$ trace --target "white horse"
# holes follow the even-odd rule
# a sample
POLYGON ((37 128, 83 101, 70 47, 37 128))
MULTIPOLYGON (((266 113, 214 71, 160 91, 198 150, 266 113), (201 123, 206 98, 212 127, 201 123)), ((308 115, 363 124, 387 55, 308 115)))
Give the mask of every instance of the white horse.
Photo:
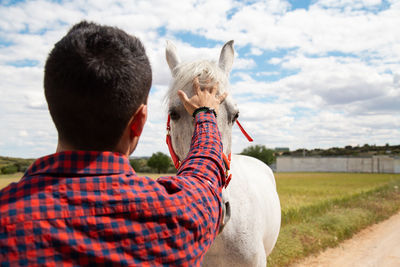
MULTIPOLYGON (((280 205, 273 173, 267 165, 254 158, 241 155, 232 155, 231 166, 232 180, 223 194, 223 199, 228 200, 231 208, 231 217, 206 254, 203 262, 203 266, 266 266, 267 258, 275 244, 280 230, 281 214, 280 205)), ((190 98, 193 94, 192 87, 192 80, 199 75, 200 82, 208 79, 215 82, 219 81, 219 95, 227 90, 229 83, 228 79, 233 63, 234 56, 233 41, 229 41, 223 46, 218 63, 205 60, 186 63, 181 63, 173 43, 167 41, 166 58, 173 77, 171 85, 166 97, 171 123, 171 128, 170 132, 173 149, 180 160, 184 159, 188 153, 194 128, 193 119, 186 111, 178 98, 177 91, 181 88, 190 98)), ((222 139, 224 153, 228 156, 231 152, 231 142, 232 126, 238 117, 239 111, 231 96, 229 95, 220 107, 217 120, 222 139)))

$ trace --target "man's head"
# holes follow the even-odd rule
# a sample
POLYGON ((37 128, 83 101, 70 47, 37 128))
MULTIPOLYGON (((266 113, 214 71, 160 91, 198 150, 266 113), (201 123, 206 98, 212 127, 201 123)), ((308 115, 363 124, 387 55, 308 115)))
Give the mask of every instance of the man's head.
POLYGON ((139 39, 129 35, 119 29, 112 27, 102 26, 84 21, 76 25, 58 42, 50 53, 45 66, 45 75, 44 80, 45 94, 52 118, 58 131, 60 141, 75 149, 88 150, 114 150, 132 117, 141 105, 146 103, 152 80, 151 67, 143 46, 139 39))

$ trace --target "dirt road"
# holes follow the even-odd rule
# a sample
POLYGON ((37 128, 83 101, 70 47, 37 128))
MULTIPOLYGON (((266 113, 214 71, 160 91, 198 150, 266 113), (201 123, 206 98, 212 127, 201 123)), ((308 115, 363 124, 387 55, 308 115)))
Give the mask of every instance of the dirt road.
POLYGON ((381 223, 371 226, 357 234, 351 239, 346 241, 336 248, 329 249, 317 256, 310 257, 298 264, 293 265, 296 267, 326 266, 339 267, 400 267, 400 212, 387 220, 381 223))

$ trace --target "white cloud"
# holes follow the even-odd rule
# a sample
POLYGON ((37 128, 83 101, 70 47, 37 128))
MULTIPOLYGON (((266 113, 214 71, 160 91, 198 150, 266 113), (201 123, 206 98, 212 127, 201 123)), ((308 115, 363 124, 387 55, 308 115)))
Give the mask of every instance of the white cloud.
POLYGON ((19 132, 19 136, 22 137, 27 137, 28 136, 28 132, 25 130, 20 130, 19 132))
POLYGON ((252 47, 250 50, 250 54, 253 55, 259 56, 263 54, 263 51, 260 49, 256 47, 252 47))
POLYGON ((394 88, 393 77, 389 74, 379 72, 374 65, 367 65, 358 59, 350 58, 344 60, 331 57, 319 58, 307 58, 301 55, 290 56, 281 66, 291 69, 302 69, 298 74, 281 80, 280 83, 293 90, 301 90, 306 93, 306 96, 316 95, 320 97, 323 105, 349 104, 355 102, 359 105, 366 100, 376 99, 380 97, 389 96, 394 88))
POLYGON ((235 63, 233 67, 235 69, 250 69, 255 67, 256 65, 255 61, 252 59, 236 58, 235 63))
POLYGON ((354 9, 359 9, 363 8, 370 7, 378 6, 382 4, 382 0, 318 0, 317 5, 328 8, 333 8, 331 7, 338 8, 343 8, 348 7, 354 9))
POLYGON ((276 71, 264 71, 260 72, 258 72, 257 71, 256 76, 269 76, 280 75, 280 72, 276 71))

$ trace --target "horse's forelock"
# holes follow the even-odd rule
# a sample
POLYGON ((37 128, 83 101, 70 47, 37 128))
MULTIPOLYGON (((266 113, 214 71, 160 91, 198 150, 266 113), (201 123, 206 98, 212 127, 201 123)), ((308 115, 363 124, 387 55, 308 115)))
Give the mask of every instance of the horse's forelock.
POLYGON ((199 78, 200 82, 208 79, 214 82, 219 82, 219 92, 222 93, 225 91, 228 84, 228 78, 224 72, 219 68, 216 62, 205 60, 179 64, 173 71, 173 80, 171 85, 166 96, 167 101, 177 98, 177 90, 184 90, 192 81, 196 76, 200 76, 199 78))

